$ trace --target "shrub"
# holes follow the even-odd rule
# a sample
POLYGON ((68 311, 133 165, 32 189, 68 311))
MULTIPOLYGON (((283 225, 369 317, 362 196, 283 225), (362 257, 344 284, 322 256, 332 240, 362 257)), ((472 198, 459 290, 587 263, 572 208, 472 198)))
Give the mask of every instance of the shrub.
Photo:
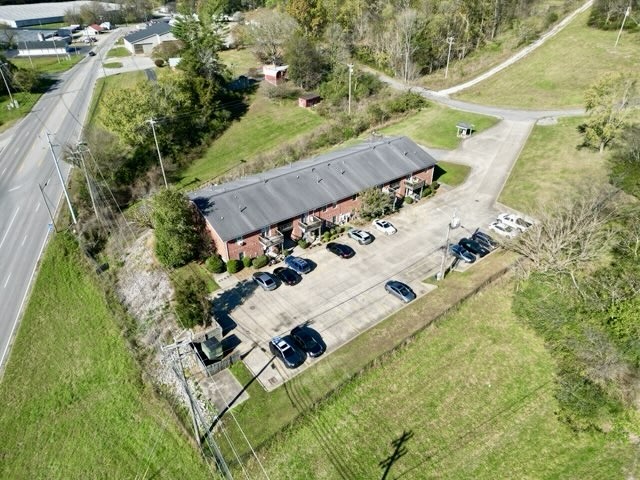
POLYGON ((253 267, 257 269, 261 268, 265 266, 269 263, 269 259, 270 258, 265 255, 260 255, 253 260, 253 267))
POLYGON ((322 236, 322 241, 324 242, 328 242, 330 238, 330 234, 331 235, 329 231, 325 231, 322 236))
POLYGON ((391 113, 402 113, 410 111, 419 110, 427 106, 428 104, 424 97, 416 93, 410 92, 406 92, 393 98, 386 102, 387 110, 391 113))
POLYGON ((253 260, 252 258, 248 256, 244 256, 242 259, 242 263, 244 268, 247 268, 251 266, 253 262, 253 260))
POLYGON ((298 246, 303 249, 304 249, 308 248, 309 244, 305 239, 300 239, 298 242, 298 246))
POLYGON ((438 189, 440 186, 439 182, 435 181, 433 181, 431 185, 431 187, 434 191, 438 190, 438 189))
POLYGON ((154 60, 154 64, 158 67, 163 67, 165 65, 165 61, 163 59, 159 58, 158 58, 154 60))
POLYGON ((408 204, 409 205, 413 203, 413 198, 409 196, 405 196, 404 199, 404 203, 408 204))
POLYGON ((286 83, 280 85, 274 86, 268 86, 264 91, 267 98, 272 99, 296 99, 300 93, 300 89, 296 87, 286 83))
POLYGON ((227 269, 228 273, 234 274, 240 271, 243 267, 243 263, 241 261, 234 259, 232 259, 227 262, 227 269))
POLYGON ((421 196, 423 198, 430 196, 433 192, 432 188, 429 184, 422 189, 421 196))
POLYGON ((174 308, 177 316, 177 320, 180 325, 185 328, 191 328, 198 324, 203 325, 207 322, 209 315, 209 309, 210 305, 207 296, 207 289, 205 283, 199 278, 193 275, 186 279, 175 286, 175 303, 174 308))
POLYGON ((217 255, 211 255, 205 262, 205 267, 209 272, 214 273, 222 273, 226 270, 226 266, 223 260, 217 255))

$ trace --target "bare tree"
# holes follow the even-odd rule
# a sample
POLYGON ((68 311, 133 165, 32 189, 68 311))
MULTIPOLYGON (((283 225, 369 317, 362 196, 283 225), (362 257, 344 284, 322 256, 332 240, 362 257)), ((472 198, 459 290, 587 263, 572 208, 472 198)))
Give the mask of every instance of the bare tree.
POLYGON ((0 24, 0 43, 6 44, 6 48, 12 48, 16 45, 17 41, 16 40, 17 32, 18 31, 4 24, 0 24))
POLYGON ((540 213, 536 223, 515 241, 508 244, 509 248, 521 254, 529 260, 524 268, 542 273, 557 274, 568 274, 577 290, 582 294, 577 282, 575 274, 580 267, 599 258, 610 245, 610 232, 609 225, 616 213, 614 202, 617 192, 612 188, 591 188, 580 193, 573 201, 550 206, 540 213))
POLYGON ((247 22, 245 26, 247 40, 252 46, 254 52, 261 61, 276 64, 281 63, 284 54, 283 50, 283 46, 289 39, 297 27, 295 20, 287 14, 276 10, 268 10, 260 9, 247 22))

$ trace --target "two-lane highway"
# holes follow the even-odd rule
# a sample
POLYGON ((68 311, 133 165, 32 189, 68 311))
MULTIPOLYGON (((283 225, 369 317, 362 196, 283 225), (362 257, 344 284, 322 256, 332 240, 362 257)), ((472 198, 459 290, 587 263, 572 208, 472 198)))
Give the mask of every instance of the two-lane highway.
MULTIPOLYGON (((47 205, 54 212, 58 206, 62 195, 62 187, 56 173, 46 135, 50 134, 57 156, 61 159, 65 145, 75 145, 81 137, 82 127, 89 105, 95 82, 99 74, 101 54, 93 57, 86 57, 70 70, 59 77, 59 82, 41 98, 32 111, 19 124, 0 136, 0 369, 3 369, 40 257, 51 231, 47 205), (44 199, 39 186, 43 185, 44 199)), ((114 30, 98 48, 104 55, 120 35, 114 30)), ((60 166, 66 180, 70 167, 61 161, 60 166)))

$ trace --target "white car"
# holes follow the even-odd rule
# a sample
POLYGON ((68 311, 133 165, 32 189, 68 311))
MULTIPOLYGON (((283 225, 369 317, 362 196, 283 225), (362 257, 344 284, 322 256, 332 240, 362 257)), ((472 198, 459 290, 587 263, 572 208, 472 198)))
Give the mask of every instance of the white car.
POLYGON ((497 218, 499 222, 517 229, 523 232, 534 224, 532 222, 516 214, 502 213, 497 218))
POLYGON ((373 227, 382 232, 388 235, 396 234, 397 230, 390 222, 389 222, 385 220, 381 219, 377 219, 372 222, 373 227))
POLYGON ((489 229, 500 235, 510 239, 515 238, 519 232, 519 230, 509 225, 507 225, 499 221, 495 221, 489 225, 489 229))

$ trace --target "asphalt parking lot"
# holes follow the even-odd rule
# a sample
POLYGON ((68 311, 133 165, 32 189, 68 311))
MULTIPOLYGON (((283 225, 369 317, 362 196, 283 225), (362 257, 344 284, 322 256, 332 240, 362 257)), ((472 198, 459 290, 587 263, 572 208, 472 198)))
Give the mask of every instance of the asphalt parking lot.
POLYGON ((482 134, 464 141, 460 148, 448 153, 443 159, 471 165, 471 174, 464 184, 454 189, 442 188, 436 196, 405 207, 388 218, 399 231, 388 237, 369 226, 363 227, 377 237, 371 245, 361 246, 344 235, 337 241, 351 245, 357 254, 346 261, 328 252, 322 246, 303 251, 297 248, 294 253, 312 261, 317 266, 296 286, 281 285, 274 291, 264 292, 249 280, 238 284, 232 276, 220 282, 222 289, 214 303, 216 315, 237 338, 239 343, 237 349, 244 354, 244 362, 265 389, 271 390, 315 363, 405 305, 400 300, 386 293, 384 285, 390 278, 409 284, 419 298, 435 287, 422 281, 437 274, 440 268, 449 225, 454 214, 461 219, 460 227, 450 230, 450 242, 454 243, 481 227, 484 231, 502 209, 494 203, 532 127, 532 122, 503 121, 482 134), (321 335, 327 347, 326 353, 317 359, 308 358, 302 366, 292 370, 286 369, 278 359, 273 364, 276 368, 266 368, 273 358, 268 349, 268 342, 274 336, 288 334, 292 328, 305 322, 321 335))

